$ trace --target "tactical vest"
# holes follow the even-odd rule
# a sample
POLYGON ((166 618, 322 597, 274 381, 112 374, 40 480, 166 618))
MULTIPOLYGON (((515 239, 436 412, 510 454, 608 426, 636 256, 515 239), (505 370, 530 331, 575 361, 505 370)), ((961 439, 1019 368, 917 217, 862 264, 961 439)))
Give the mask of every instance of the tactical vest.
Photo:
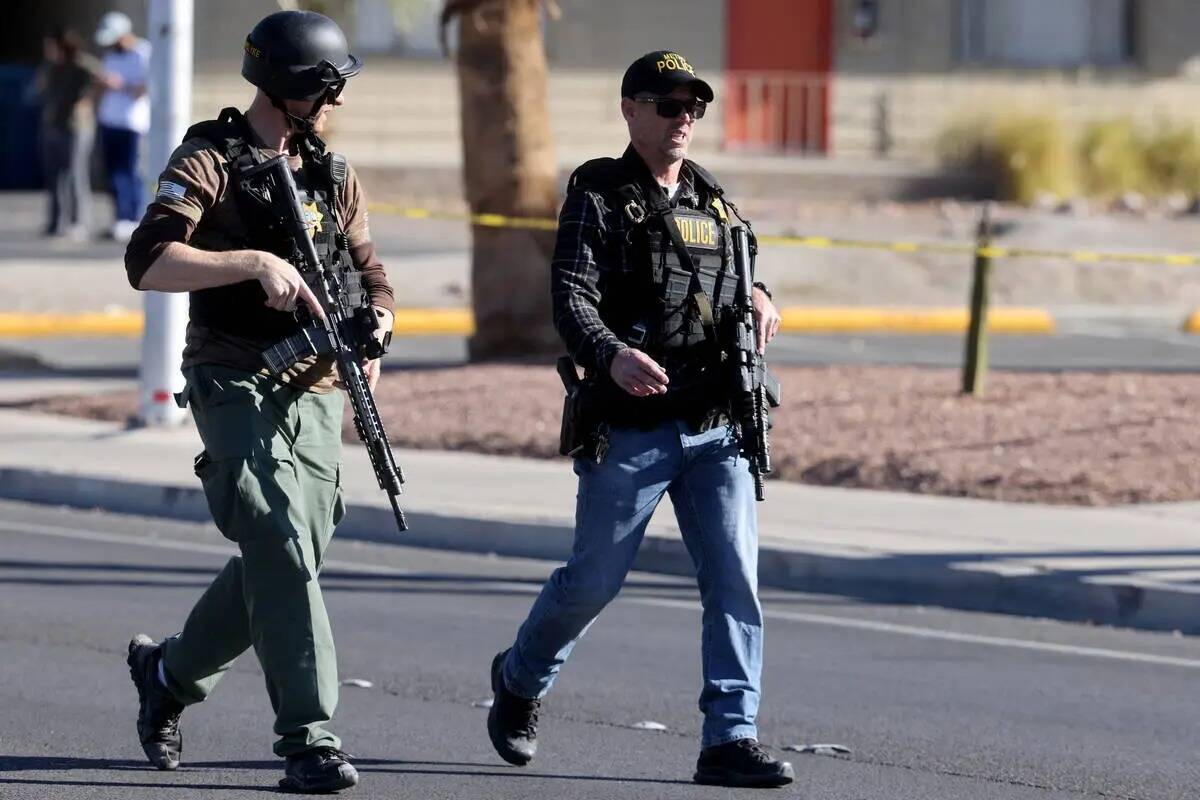
MULTIPOLYGON (((204 138, 224 155, 230 186, 243 226, 242 233, 229 235, 234 247, 267 251, 286 259, 292 257, 293 247, 274 220, 243 194, 239 187, 239 173, 265 160, 253 142, 257 140, 241 113, 233 108, 225 108, 217 119, 199 123, 188 129, 184 139, 204 138)), ((247 281, 190 292, 190 320, 196 323, 229 334, 248 338, 278 340, 298 331, 299 324, 293 313, 265 307, 266 295, 257 280, 247 281)), ((362 304, 361 272, 355 268, 348 251, 348 241, 336 212, 336 187, 318 165, 306 162, 295 178, 316 251, 321 263, 337 271, 342 288, 342 301, 353 309, 362 304)), ((311 288, 316 288, 318 275, 304 275, 311 288)))
POLYGON ((568 189, 584 188, 601 194, 611 206, 621 210, 631 225, 628 245, 631 274, 610 274, 601 288, 600 317, 625 344, 642 349, 662 364, 670 377, 669 392, 686 390, 701 382, 714 363, 717 348, 713 331, 723 312, 733 304, 737 287, 729 223, 722 191, 709 172, 687 161, 700 201, 700 209, 673 207, 647 174, 639 177, 628 156, 619 159, 603 158, 586 162, 573 173, 568 189), (697 284, 713 316, 706 321, 695 297, 697 284), (673 224, 680 237, 677 244, 668 226, 673 224), (690 264, 683 262, 681 248, 690 258, 690 264))

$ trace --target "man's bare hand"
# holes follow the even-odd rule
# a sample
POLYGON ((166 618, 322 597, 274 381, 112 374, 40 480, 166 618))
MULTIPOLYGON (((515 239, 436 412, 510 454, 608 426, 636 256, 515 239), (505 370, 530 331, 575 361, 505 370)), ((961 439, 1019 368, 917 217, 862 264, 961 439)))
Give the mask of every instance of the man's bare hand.
POLYGON ((778 333, 781 322, 781 316, 772 301, 762 289, 755 287, 752 291, 752 301, 755 323, 757 348, 759 355, 764 355, 766 343, 770 342, 778 333))
POLYGON ((276 310, 288 312, 295 310, 297 302, 303 302, 316 318, 323 320, 325 315, 318 300, 299 273, 292 265, 280 258, 264 251, 258 251, 257 278, 267 297, 265 305, 276 310))
POLYGON ((619 351, 613 358, 610 368, 610 374, 614 382, 629 394, 639 397, 665 393, 667 389, 668 377, 663 368, 644 352, 634 348, 626 348, 619 351))

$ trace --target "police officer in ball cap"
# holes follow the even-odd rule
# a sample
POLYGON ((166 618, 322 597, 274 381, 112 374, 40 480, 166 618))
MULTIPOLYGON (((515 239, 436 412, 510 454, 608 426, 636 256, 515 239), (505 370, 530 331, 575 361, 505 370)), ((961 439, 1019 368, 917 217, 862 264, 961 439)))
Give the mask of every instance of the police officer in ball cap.
MULTIPOLYGON (((286 153, 313 246, 324 268, 338 274, 343 303, 378 316, 380 340, 391 328, 393 295, 367 226, 366 198, 354 171, 337 155, 326 152, 321 135, 327 116, 344 102, 346 82, 362 70, 338 25, 322 14, 284 10, 261 19, 246 38, 242 74, 258 90, 246 113, 228 107, 215 119, 192 126, 162 172, 155 196, 125 252, 128 278, 134 289, 190 293, 189 322, 182 366, 187 382, 177 401, 190 407, 205 449, 194 460, 215 524, 239 549, 196 603, 179 633, 158 642, 141 634, 128 643, 128 663, 139 697, 138 734, 147 757, 158 769, 175 770, 182 756, 180 716, 185 707, 204 700, 237 657, 252 647, 264 672, 274 716, 275 753, 285 759, 283 790, 326 793, 355 786, 359 777, 330 727, 339 691, 334 644, 318 578, 323 554, 344 511, 339 475, 343 402, 331 357, 312 355, 275 377, 265 368, 262 351, 299 330, 297 303, 319 316, 323 313, 307 278, 285 259, 293 244, 279 241, 273 220, 255 203, 240 178, 268 160, 286 153)), ((372 389, 379 377, 378 359, 363 366, 372 389)))
MULTIPOLYGON (((559 361, 570 393, 560 450, 573 456, 578 482, 575 540, 571 559, 551 575, 509 648, 493 658, 490 677, 495 696, 486 727, 495 749, 507 762, 523 766, 536 755, 539 705, 586 629, 620 590, 656 505, 669 492, 683 538, 694 563, 703 606, 702 630, 701 749, 693 780, 701 783, 736 786, 781 786, 794 780, 792 766, 773 757, 757 740, 763 637, 762 613, 757 594, 757 534, 754 481, 740 447, 712 326, 734 302, 737 284, 730 230, 746 223, 710 173, 686 157, 693 135, 715 93, 680 53, 656 50, 632 62, 622 79, 620 104, 631 142, 621 157, 587 161, 572 174, 561 213, 551 270, 554 321, 573 361, 586 372, 573 392, 574 364, 559 361)), ((765 286, 756 283, 751 293, 759 353, 778 331, 780 317, 765 286)))

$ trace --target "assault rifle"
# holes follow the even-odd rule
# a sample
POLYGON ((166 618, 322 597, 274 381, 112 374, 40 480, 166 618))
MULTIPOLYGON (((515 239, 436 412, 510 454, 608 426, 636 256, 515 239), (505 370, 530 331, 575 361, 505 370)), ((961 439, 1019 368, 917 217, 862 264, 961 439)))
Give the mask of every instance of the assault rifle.
MULTIPOLYGON (((300 271, 322 307, 324 320, 316 319, 302 306, 296 311, 304 328, 269 348, 261 355, 272 374, 280 374, 302 359, 319 355, 333 355, 340 381, 348 392, 356 431, 366 448, 379 486, 387 493, 400 531, 407 530, 406 520, 397 500, 404 482, 402 471, 395 460, 361 362, 363 358, 376 359, 383 355, 390 340, 390 331, 380 343, 373 334, 380 324, 370 307, 348 308, 342 300, 341 281, 333 266, 322 264, 309 234, 294 178, 285 156, 281 154, 239 174, 239 187, 243 194, 268 211, 292 250, 287 260, 300 271)), ((335 155, 326 161, 335 184, 345 179, 345 162, 335 155)))
POLYGON ((735 295, 733 313, 723 316, 724 328, 721 338, 731 386, 731 406, 735 424, 739 432, 742 453, 747 459, 754 479, 756 500, 764 500, 764 478, 771 472, 769 432, 769 409, 780 405, 780 387, 778 381, 766 367, 764 358, 758 353, 752 300, 753 256, 748 229, 742 225, 732 230, 735 268, 738 276, 738 285, 735 295))

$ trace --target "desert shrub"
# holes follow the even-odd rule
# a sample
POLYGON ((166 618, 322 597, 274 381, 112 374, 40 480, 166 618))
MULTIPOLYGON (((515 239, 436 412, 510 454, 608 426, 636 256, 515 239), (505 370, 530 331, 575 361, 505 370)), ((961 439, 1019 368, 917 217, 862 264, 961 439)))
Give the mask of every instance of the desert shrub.
POLYGON ((984 116, 963 118, 952 123, 939 136, 935 146, 939 160, 945 165, 974 171, 991 176, 999 186, 1000 198, 1029 204, 1045 194, 1062 200, 1075 195, 1078 189, 1079 172, 1076 153, 1066 128, 1056 115, 1045 113, 1023 113, 1006 116, 984 116))
POLYGON ((1091 197, 1112 198, 1131 191, 1149 193, 1155 189, 1147 162, 1146 140, 1129 117, 1119 119, 1093 122, 1085 127, 1080 138, 1079 151, 1084 187, 1091 197))
POLYGON ((1194 196, 1200 194, 1200 135, 1194 127, 1162 121, 1154 132, 1147 139, 1144 146, 1146 167, 1154 189, 1160 193, 1181 192, 1194 196))

